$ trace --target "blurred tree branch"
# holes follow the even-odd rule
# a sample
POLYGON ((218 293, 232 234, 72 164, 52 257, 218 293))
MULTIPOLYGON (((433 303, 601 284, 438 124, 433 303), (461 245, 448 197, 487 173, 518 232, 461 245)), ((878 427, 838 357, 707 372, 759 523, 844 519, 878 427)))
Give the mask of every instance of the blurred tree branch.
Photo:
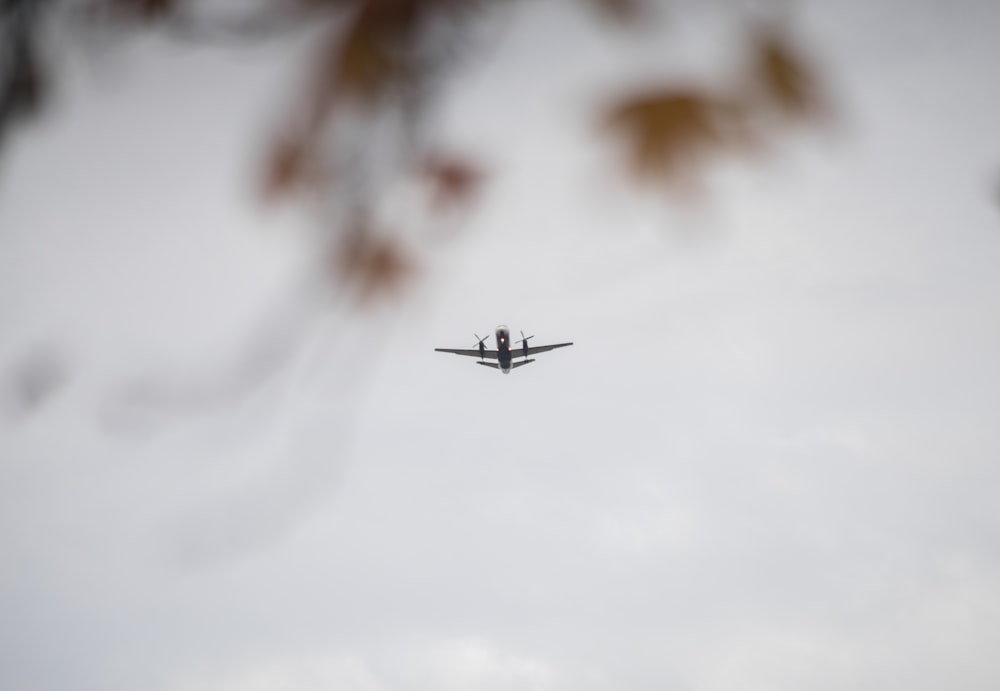
POLYGON ((42 3, 37 0, 0 0, 0 155, 2 155, 4 143, 9 130, 16 121, 32 116, 40 109, 44 94, 44 78, 38 58, 37 35, 38 16, 42 3))
MULTIPOLYGON (((312 65, 308 90, 288 110, 288 121, 268 147, 261 184, 264 200, 275 201, 301 191, 353 210, 332 224, 335 261, 330 263, 337 278, 357 285, 363 297, 392 292, 415 271, 416 261, 386 233, 375 234, 372 220, 381 192, 365 163, 373 157, 375 129, 349 139, 333 137, 346 113, 373 122, 392 112, 403 133, 397 146, 394 177, 422 177, 431 183, 433 213, 473 201, 484 186, 485 172, 456 152, 442 157, 422 133, 421 122, 440 74, 460 64, 468 53, 451 49, 461 41, 469 20, 518 0, 279 0, 251 6, 239 15, 211 16, 206 5, 183 0, 92 0, 75 15, 78 20, 107 24, 122 30, 153 22, 191 41, 234 39, 253 43, 268 35, 322 23, 325 36, 312 65)), ((747 146, 780 135, 786 123, 815 121, 826 109, 821 80, 797 51, 786 31, 752 29, 748 21, 746 33, 749 53, 733 89, 718 91, 698 85, 656 84, 608 102, 602 119, 605 132, 622 145, 627 168, 636 180, 683 189, 696 185, 713 160, 747 151, 747 146)), ((15 122, 36 115, 43 101, 45 78, 39 62, 40 15, 52 5, 28 0, 2 0, 2 47, 0 69, 0 147, 15 122)), ((580 5, 599 21, 634 26, 652 8, 648 0, 591 0, 580 5)))

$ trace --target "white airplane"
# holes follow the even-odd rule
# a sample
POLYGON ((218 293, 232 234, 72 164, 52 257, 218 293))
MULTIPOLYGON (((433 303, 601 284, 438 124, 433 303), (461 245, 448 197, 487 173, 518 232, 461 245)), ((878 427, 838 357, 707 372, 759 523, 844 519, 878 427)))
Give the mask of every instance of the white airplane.
POLYGON ((501 325, 496 328, 495 335, 497 346, 495 350, 487 349, 484 343, 486 339, 475 335, 478 345, 477 349, 457 349, 435 348, 435 352, 443 352, 480 358, 478 364, 495 368, 506 374, 513 369, 535 361, 528 356, 558 348, 574 345, 573 342, 542 346, 529 347, 527 342, 532 336, 525 337, 522 330, 521 334, 522 338, 517 342, 521 344, 520 348, 512 349, 508 326, 501 325), (516 355, 525 358, 518 361, 512 360, 516 355), (487 358, 497 362, 486 362, 487 358))

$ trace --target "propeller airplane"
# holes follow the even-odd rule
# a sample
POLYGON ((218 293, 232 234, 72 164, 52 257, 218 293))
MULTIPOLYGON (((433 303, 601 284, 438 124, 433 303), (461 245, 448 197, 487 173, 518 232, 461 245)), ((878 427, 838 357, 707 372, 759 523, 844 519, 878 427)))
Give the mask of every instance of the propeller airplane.
POLYGON ((477 344, 475 348, 469 349, 434 348, 436 352, 443 352, 479 358, 478 364, 498 369, 506 375, 513 369, 535 361, 529 356, 563 347, 573 345, 573 342, 550 345, 529 347, 528 340, 535 336, 525 336, 523 331, 519 332, 523 338, 515 342, 521 345, 515 349, 511 347, 510 331, 507 326, 499 325, 495 331, 496 349, 488 349, 485 344, 486 338, 482 338, 475 334, 477 344), (518 360, 513 359, 519 356, 524 359, 518 360))

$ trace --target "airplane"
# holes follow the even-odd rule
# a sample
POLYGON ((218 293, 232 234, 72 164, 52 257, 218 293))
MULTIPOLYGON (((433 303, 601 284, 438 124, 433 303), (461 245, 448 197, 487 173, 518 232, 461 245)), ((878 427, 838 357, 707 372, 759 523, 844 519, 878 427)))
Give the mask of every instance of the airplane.
POLYGON ((529 336, 525 337, 523 331, 520 332, 522 337, 518 342, 522 346, 512 350, 509 327, 500 324, 495 331, 497 350, 486 349, 485 342, 486 338, 481 338, 475 334, 478 346, 474 349, 457 349, 435 348, 435 352, 443 352, 480 358, 477 364, 495 368, 506 374, 513 369, 535 361, 528 356, 558 348, 574 345, 573 342, 542 346, 528 347, 528 340, 535 336, 529 336), (525 358, 517 362, 512 359, 518 356, 525 358), (486 362, 487 358, 497 362, 486 362))

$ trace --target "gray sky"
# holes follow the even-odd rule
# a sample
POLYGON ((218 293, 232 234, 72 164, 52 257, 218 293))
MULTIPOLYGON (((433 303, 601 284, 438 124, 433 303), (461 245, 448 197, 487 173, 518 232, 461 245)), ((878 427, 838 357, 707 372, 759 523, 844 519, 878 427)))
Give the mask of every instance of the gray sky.
POLYGON ((673 74, 717 84, 732 65, 734 17, 725 8, 693 11, 635 39, 603 33, 565 4, 527 5, 443 91, 439 138, 490 164, 491 176, 480 203, 442 232, 415 188, 391 189, 379 214, 419 251, 425 272, 403 300, 360 311, 320 285, 314 218, 307 207, 262 207, 253 196, 259 149, 300 78, 309 40, 182 50, 153 30, 97 48, 70 33, 53 56, 59 78, 55 106, 7 143, 0 193, 0 688, 211 691, 568 690, 995 689, 1000 681, 994 653, 1000 644, 1000 325, 999 91, 1000 9, 992 3, 797 4, 793 33, 822 67, 838 111, 835 126, 789 131, 755 158, 734 158, 710 169, 700 204, 633 190, 618 173, 614 151, 597 145, 589 109, 622 86, 673 74), (465 346, 500 322, 536 335, 536 342, 576 342, 506 377, 432 348, 465 346))

